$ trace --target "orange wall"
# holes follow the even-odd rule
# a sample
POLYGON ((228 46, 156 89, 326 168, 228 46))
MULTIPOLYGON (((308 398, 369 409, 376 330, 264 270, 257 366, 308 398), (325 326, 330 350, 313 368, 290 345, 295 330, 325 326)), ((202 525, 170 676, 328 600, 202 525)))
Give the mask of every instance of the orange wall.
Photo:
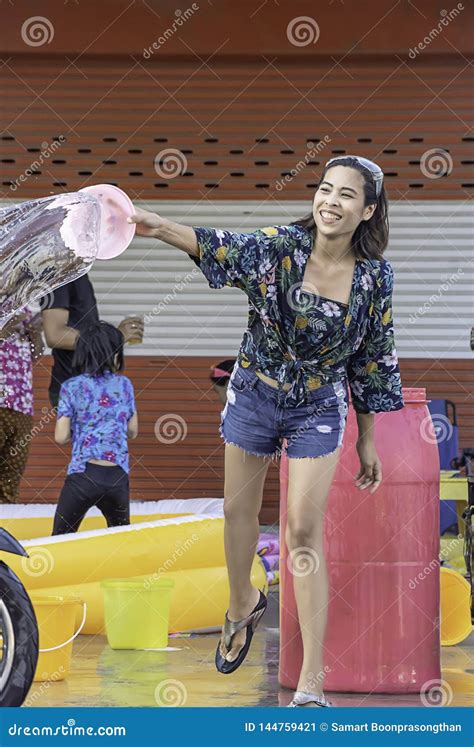
POLYGON ((466 200, 472 192, 472 135, 469 130, 467 111, 473 88, 472 70, 459 55, 435 63, 424 57, 407 66, 395 57, 368 62, 349 55, 342 67, 332 60, 316 59, 309 65, 293 61, 213 61, 212 67, 192 60, 171 63, 157 55, 146 63, 127 58, 111 59, 84 57, 73 67, 59 58, 16 56, 0 69, 4 134, 0 135, 0 196, 20 201, 106 182, 118 185, 134 200, 188 200, 205 205, 208 200, 265 201, 307 200, 310 206, 322 165, 333 155, 358 152, 382 164, 390 200, 466 200), (423 155, 440 148, 447 150, 453 163, 449 175, 434 179, 423 167, 423 155), (167 153, 177 168, 164 168, 167 153))
MULTIPOLYGON (((197 11, 170 36, 159 51, 160 55, 175 56, 217 55, 228 58, 236 56, 289 55, 302 59, 325 55, 349 55, 398 53, 404 55, 436 27, 445 14, 458 5, 440 0, 418 0, 414 3, 389 0, 367 0, 363 2, 334 2, 316 3, 312 0, 276 3, 272 0, 216 0, 212 3, 199 0, 197 11), (317 21, 320 33, 316 43, 298 47, 288 42, 287 25, 296 17, 307 16, 317 21)), ((5 54, 27 53, 39 56, 46 54, 79 55, 139 55, 168 29, 178 17, 193 6, 192 0, 149 0, 145 3, 122 0, 68 0, 44 0, 38 7, 29 0, 15 0, 14 4, 2 3, 1 51, 5 54), (45 46, 27 47, 21 34, 22 24, 33 15, 45 16, 53 27, 52 37, 45 46)), ((429 54, 453 54, 453 48, 466 55, 473 50, 473 5, 464 0, 464 10, 443 29, 429 45, 429 54)))

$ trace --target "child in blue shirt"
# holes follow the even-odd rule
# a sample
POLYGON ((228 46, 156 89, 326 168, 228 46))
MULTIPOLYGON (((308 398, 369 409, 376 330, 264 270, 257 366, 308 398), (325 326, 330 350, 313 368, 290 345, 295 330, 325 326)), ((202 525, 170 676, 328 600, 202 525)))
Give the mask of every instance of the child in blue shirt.
POLYGON ((129 524, 129 469, 128 438, 137 438, 138 422, 135 406, 133 385, 127 377, 118 373, 123 370, 123 335, 115 326, 102 321, 97 321, 83 329, 77 341, 73 362, 73 370, 78 373, 63 383, 60 390, 54 441, 62 445, 72 440, 72 452, 66 479, 59 498, 53 525, 53 535, 76 532, 87 512, 94 504, 103 513, 109 527, 129 524))

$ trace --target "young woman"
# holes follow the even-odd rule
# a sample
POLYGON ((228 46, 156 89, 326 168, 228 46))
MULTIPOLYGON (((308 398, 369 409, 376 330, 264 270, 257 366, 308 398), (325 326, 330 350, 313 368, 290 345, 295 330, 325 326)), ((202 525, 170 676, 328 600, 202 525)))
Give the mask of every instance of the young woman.
POLYGON ((94 504, 103 513, 109 527, 129 524, 129 467, 128 438, 137 438, 138 422, 135 407, 133 386, 130 380, 119 373, 123 368, 123 335, 119 329, 103 321, 96 321, 83 329, 77 340, 72 364, 75 375, 63 382, 60 391, 54 440, 60 445, 72 440, 72 456, 66 479, 59 498, 53 525, 53 535, 76 532, 87 512, 94 504))
POLYGON ((387 202, 381 170, 375 163, 354 155, 328 160, 315 195, 311 215, 289 225, 264 228, 248 234, 180 225, 155 214, 138 209, 132 219, 139 235, 154 237, 187 252, 203 272, 213 289, 231 285, 244 291, 250 300, 249 319, 227 392, 227 402, 222 414, 221 433, 225 441, 225 546, 230 588, 230 602, 216 656, 217 670, 231 674, 244 661, 256 626, 266 607, 266 597, 251 585, 250 572, 259 534, 258 514, 261 506, 264 481, 271 458, 278 454, 284 438, 289 462, 289 479, 286 541, 290 555, 299 548, 310 548, 319 556, 320 564, 315 584, 314 575, 294 574, 294 587, 304 651, 302 669, 292 705, 331 706, 323 692, 323 645, 328 603, 328 578, 324 559, 323 532, 326 502, 339 457, 348 411, 348 386, 357 415, 360 468, 354 480, 357 489, 375 491, 382 481, 382 468, 374 443, 374 412, 391 411, 404 407, 391 313, 393 271, 383 255, 388 239, 387 202))

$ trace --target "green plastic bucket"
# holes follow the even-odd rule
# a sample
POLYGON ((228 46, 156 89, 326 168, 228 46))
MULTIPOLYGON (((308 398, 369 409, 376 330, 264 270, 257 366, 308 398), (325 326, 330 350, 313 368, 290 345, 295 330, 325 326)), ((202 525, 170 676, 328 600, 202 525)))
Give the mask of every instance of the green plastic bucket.
POLYGON ((106 633, 109 646, 114 649, 158 649, 168 646, 169 620, 171 597, 174 580, 166 578, 152 580, 148 577, 103 580, 101 584, 104 594, 104 613, 106 633))

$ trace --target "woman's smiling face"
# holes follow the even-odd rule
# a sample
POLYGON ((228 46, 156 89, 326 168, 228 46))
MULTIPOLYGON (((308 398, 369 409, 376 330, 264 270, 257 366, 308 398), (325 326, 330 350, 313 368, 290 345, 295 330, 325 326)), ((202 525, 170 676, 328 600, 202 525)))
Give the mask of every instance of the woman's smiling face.
POLYGON ((375 204, 365 207, 364 180, 362 174, 355 169, 347 166, 340 166, 336 165, 327 170, 315 194, 313 204, 313 214, 318 232, 328 237, 339 236, 345 234, 352 235, 362 220, 368 220, 372 215, 375 209, 375 204))

